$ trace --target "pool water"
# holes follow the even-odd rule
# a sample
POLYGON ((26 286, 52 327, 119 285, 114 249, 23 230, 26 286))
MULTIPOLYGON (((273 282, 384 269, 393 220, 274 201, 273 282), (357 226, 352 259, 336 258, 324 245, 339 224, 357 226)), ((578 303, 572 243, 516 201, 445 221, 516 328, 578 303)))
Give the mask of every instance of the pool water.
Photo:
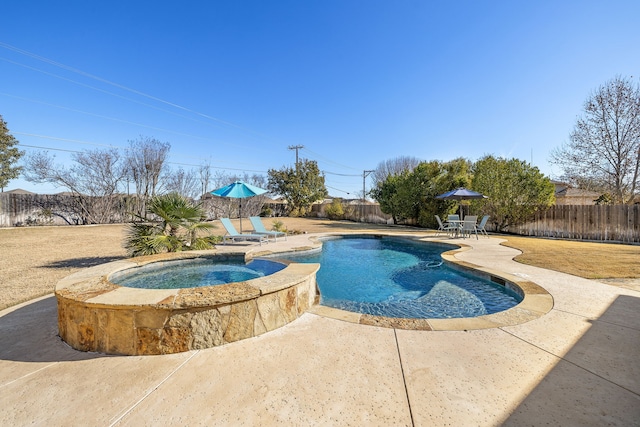
POLYGON ((285 268, 284 264, 267 260, 256 259, 246 263, 240 260, 214 261, 210 259, 198 259, 194 260, 182 260, 151 264, 122 271, 111 275, 110 281, 121 286, 148 289, 165 289, 188 288, 218 285, 222 284, 245 281, 272 274, 285 268))
POLYGON ((291 261, 321 263, 317 278, 323 305, 360 313, 397 318, 454 318, 473 317, 502 311, 517 305, 523 298, 509 289, 485 279, 450 268, 442 262, 441 253, 450 249, 443 246, 390 237, 346 237, 324 241, 322 251, 309 254, 296 254, 285 257, 291 261))

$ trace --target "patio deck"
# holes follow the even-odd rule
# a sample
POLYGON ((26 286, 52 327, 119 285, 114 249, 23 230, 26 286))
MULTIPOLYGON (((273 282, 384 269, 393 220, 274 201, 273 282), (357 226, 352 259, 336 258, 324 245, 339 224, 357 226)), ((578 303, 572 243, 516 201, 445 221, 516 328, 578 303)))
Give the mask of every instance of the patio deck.
MULTIPOLYGON (((51 295, 0 312, 0 425, 45 424, 49 426, 94 425, 138 426, 143 425, 429 425, 480 426, 511 425, 640 425, 640 292, 517 263, 511 259, 519 252, 499 245, 499 239, 441 240, 469 244, 473 249, 455 254, 458 259, 525 278, 545 288, 554 297, 554 309, 540 318, 519 325, 471 331, 412 331, 361 325, 308 313, 285 327, 253 338, 219 347, 163 356, 112 356, 74 351, 57 337, 56 302, 51 295)), ((251 250, 264 250, 278 245, 303 246, 309 234, 262 246, 246 245, 251 250)))

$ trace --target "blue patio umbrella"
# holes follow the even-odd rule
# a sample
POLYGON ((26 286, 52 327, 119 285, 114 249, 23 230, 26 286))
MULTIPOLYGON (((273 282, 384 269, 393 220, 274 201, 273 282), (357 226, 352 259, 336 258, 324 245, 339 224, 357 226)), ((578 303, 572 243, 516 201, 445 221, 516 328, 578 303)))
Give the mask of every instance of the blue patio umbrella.
POLYGON ((240 233, 242 233, 242 216, 241 211, 242 203, 242 199, 266 193, 267 190, 248 184, 242 181, 236 181, 236 182, 215 190, 211 191, 211 194, 217 196, 221 197, 238 198, 239 200, 240 233))
MULTIPOLYGON (((457 201, 472 199, 479 199, 488 198, 488 197, 480 193, 467 189, 463 187, 458 188, 450 191, 439 195, 435 197, 436 199, 451 200, 459 200, 457 201)), ((462 206, 460 203, 460 217, 462 220, 462 206)))

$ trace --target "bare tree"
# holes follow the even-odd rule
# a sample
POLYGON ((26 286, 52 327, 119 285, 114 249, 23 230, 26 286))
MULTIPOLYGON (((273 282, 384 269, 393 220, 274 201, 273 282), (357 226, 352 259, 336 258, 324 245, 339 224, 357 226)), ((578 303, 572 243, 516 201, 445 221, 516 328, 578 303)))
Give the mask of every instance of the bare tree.
POLYGON ((209 187, 211 180, 211 166, 209 161, 207 160, 200 165, 199 170, 199 175, 201 187, 201 191, 200 196, 204 195, 209 191, 209 187))
POLYGON ((588 182, 596 187, 608 189, 618 203, 631 203, 639 187, 640 159, 640 85, 634 85, 628 78, 616 77, 601 86, 589 96, 584 105, 584 114, 578 118, 569 142, 552 152, 551 162, 560 166, 564 172, 563 178, 573 183, 588 182))
POLYGON ((262 188, 267 189, 268 180, 266 176, 262 175, 254 174, 250 175, 245 173, 241 175, 235 174, 237 175, 230 175, 229 178, 230 182, 239 181, 243 181, 246 183, 262 188))
POLYGON ((222 171, 218 170, 213 175, 211 179, 213 187, 213 189, 217 189, 233 182, 233 178, 228 174, 222 171))
POLYGON ((111 222, 114 217, 117 204, 117 195, 125 176, 124 164, 117 150, 109 149, 105 150, 92 150, 71 154, 75 163, 69 167, 54 164, 54 158, 46 152, 37 152, 27 156, 25 160, 24 175, 28 181, 38 183, 48 183, 70 190, 73 201, 67 208, 79 217, 78 222, 83 224, 111 222))
POLYGON ((398 175, 404 172, 411 172, 421 161, 415 157, 407 156, 402 156, 384 161, 379 163, 372 175, 373 185, 375 187, 384 182, 389 176, 398 175))
POLYGON ((129 141, 130 144, 126 162, 128 175, 134 184, 140 205, 137 209, 138 215, 145 215, 146 211, 146 201, 157 194, 159 190, 160 179, 166 167, 166 162, 170 148, 170 144, 166 142, 161 142, 156 139, 145 137, 139 137, 138 139, 129 141))
POLYGON ((196 174, 193 170, 186 171, 179 167, 178 169, 167 173, 165 177, 166 183, 164 186, 167 192, 174 192, 179 194, 184 197, 196 200, 200 195, 200 183, 196 174))

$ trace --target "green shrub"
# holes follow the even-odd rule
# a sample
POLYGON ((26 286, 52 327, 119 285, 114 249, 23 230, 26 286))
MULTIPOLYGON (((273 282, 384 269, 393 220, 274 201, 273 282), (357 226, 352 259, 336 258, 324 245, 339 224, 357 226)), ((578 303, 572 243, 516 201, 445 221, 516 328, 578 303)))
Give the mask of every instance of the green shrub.
POLYGON ((326 208, 325 212, 328 218, 333 220, 344 219, 344 211, 341 200, 342 199, 334 198, 331 204, 326 208))
POLYGON ((194 205, 191 201, 177 193, 170 193, 152 198, 147 208, 147 212, 150 219, 139 216, 137 221, 129 224, 127 230, 127 234, 124 245, 129 255, 133 257, 160 253, 210 249, 219 241, 218 237, 212 236, 210 232, 215 225, 201 221, 204 215, 201 205, 194 205))
POLYGON ((277 231, 283 232, 287 232, 286 227, 285 227, 283 222, 278 220, 274 220, 272 224, 272 230, 277 231))

